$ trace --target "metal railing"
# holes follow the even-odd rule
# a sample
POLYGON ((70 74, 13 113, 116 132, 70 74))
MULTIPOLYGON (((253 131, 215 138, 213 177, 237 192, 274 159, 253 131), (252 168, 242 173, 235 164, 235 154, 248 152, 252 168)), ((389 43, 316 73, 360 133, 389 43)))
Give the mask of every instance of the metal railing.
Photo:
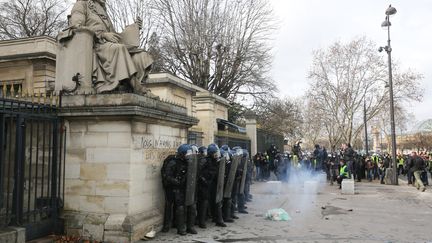
POLYGON ((45 102, 45 96, 42 103, 31 101, 16 100, 12 98, 0 98, 0 227, 15 226, 25 227, 27 241, 57 231, 59 210, 63 207, 62 199, 64 198, 64 179, 65 167, 64 162, 65 156, 66 134, 61 119, 57 117, 58 109, 52 102, 45 102))

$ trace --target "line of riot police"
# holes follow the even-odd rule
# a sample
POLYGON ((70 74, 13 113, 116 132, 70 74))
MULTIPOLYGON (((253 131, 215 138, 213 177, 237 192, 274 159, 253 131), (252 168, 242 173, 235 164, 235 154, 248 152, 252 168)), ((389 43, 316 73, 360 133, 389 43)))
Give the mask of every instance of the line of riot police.
POLYGON ((163 227, 162 232, 168 232, 174 225, 179 235, 196 234, 195 224, 202 228, 207 228, 207 219, 211 218, 215 225, 221 227, 227 227, 226 223, 231 223, 238 218, 236 213, 247 214, 246 208, 246 203, 251 200, 251 195, 249 194, 253 168, 248 151, 239 147, 230 148, 225 145, 220 148, 215 144, 212 144, 207 147, 198 147, 194 145, 183 144, 177 150, 176 155, 170 155, 165 159, 161 170, 162 182, 165 193, 165 207, 163 227))

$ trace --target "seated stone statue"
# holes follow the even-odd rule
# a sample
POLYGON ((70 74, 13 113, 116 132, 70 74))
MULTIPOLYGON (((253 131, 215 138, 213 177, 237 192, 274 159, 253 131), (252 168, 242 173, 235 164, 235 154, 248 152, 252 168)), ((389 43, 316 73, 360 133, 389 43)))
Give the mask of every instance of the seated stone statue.
MULTIPOLYGON (((151 69, 153 61, 152 57, 147 53, 142 50, 137 48, 139 43, 139 30, 142 24, 140 19, 134 25, 137 30, 137 36, 135 44, 126 43, 126 39, 125 35, 116 33, 112 23, 106 11, 105 0, 77 0, 73 7, 69 20, 69 28, 58 36, 60 44, 67 47, 66 42, 73 41, 75 34, 84 30, 93 35, 93 55, 91 75, 91 84, 89 85, 97 93, 112 91, 118 88, 120 84, 130 86, 135 93, 145 94, 147 92, 143 85, 151 69)), ((63 59, 69 58, 64 55, 59 55, 63 59)), ((81 49, 75 46, 74 49, 81 49)), ((77 75, 80 73, 76 71, 77 75)))

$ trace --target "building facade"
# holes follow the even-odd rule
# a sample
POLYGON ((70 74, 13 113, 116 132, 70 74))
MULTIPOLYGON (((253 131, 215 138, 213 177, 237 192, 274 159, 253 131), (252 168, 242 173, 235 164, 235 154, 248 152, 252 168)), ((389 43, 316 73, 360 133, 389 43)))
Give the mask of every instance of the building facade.
POLYGON ((50 92, 54 90, 56 50, 57 50, 56 41, 54 38, 42 36, 43 37, 39 37, 0 41, 0 81, 1 91, 5 90, 9 93, 16 93, 21 92, 24 94, 34 94, 50 92))

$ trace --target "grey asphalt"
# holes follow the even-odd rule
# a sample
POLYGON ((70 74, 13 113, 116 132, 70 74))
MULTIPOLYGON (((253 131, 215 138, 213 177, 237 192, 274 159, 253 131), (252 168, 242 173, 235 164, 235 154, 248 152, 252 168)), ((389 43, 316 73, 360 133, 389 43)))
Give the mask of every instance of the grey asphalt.
POLYGON ((241 218, 226 228, 215 227, 210 221, 206 230, 197 228, 199 235, 178 236, 175 229, 168 233, 158 233, 153 240, 140 242, 278 242, 416 242, 432 242, 432 187, 423 193, 401 181, 399 186, 381 185, 377 181, 356 183, 356 195, 342 195, 340 191, 336 185, 331 186, 321 179, 317 193, 305 192, 302 180, 294 183, 283 184, 279 192, 277 185, 263 182, 255 182, 252 186, 253 202, 248 203, 248 215, 237 215, 241 218), (283 208, 291 217, 291 221, 272 221, 265 218, 266 211, 274 208, 283 208))

